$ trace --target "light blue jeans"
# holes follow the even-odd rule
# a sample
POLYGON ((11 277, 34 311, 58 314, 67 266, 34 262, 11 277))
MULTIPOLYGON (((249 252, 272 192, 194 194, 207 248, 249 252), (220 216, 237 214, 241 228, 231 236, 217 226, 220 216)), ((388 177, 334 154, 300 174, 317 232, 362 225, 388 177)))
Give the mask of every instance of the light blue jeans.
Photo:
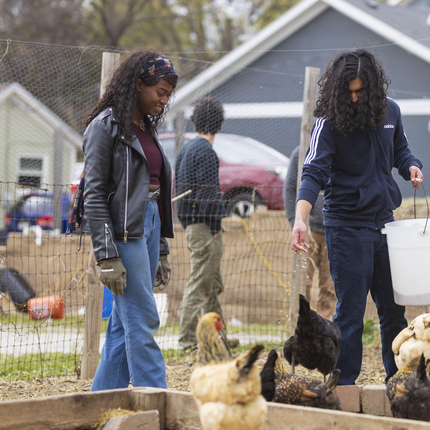
POLYGON ((92 384, 91 391, 124 388, 129 386, 130 380, 134 387, 141 386, 167 388, 164 359, 160 349, 153 338, 159 327, 159 318, 153 293, 153 289, 159 258, 159 248, 161 224, 157 202, 148 201, 144 223, 144 235, 142 239, 133 239, 125 243, 118 240, 118 247, 123 264, 127 272, 127 285, 122 296, 114 296, 114 302, 106 333, 106 340, 102 350, 101 359, 92 384))

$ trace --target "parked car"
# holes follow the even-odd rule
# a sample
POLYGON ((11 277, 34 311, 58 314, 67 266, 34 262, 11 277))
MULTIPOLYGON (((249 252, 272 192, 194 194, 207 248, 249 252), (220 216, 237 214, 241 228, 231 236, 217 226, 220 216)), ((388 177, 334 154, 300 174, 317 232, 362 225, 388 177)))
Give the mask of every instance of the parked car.
POLYGON ((70 188, 72 196, 73 194, 74 196, 79 186, 81 178, 81 176, 84 170, 84 162, 76 162, 73 167, 72 180, 70 188))
MULTIPOLYGON (((5 215, 5 225, 3 233, 3 237, 7 236, 8 232, 22 232, 32 226, 38 225, 44 230, 52 230, 54 227, 54 197, 52 192, 32 189, 29 193, 22 196, 10 207, 5 215)), ((61 195, 61 231, 63 234, 66 230, 71 197, 67 192, 61 195)))
MULTIPOLYGON (((219 133, 215 137, 213 148, 217 153, 220 163, 219 175, 221 191, 225 200, 227 212, 231 216, 237 215, 245 218, 250 216, 257 205, 265 204, 270 210, 280 210, 284 208, 282 190, 290 159, 267 145, 252 138, 240 135, 219 133)), ((176 152, 175 133, 161 133, 159 136, 166 154, 174 170, 176 152)), ((184 136, 185 142, 195 137, 196 133, 187 133, 184 136)))

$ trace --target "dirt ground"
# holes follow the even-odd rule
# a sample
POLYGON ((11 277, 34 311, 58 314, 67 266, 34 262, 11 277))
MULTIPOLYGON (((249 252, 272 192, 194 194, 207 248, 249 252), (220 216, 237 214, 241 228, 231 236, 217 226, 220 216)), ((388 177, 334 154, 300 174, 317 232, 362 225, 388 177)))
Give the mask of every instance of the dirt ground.
MULTIPOLYGON (((40 397, 87 392, 90 391, 91 384, 91 380, 79 380, 70 376, 67 378, 48 378, 43 380, 35 379, 37 380, 9 382, 0 381, 0 401, 7 401, 29 399, 40 397)), ((380 384, 384 384, 385 372, 382 363, 380 345, 377 344, 364 348, 362 371, 357 381, 357 385, 380 384)), ((195 357, 189 355, 185 359, 167 360, 166 363, 168 389, 183 391, 190 391, 189 380, 194 367, 195 357)), ((322 379, 322 375, 315 371, 309 371, 300 366, 296 368, 297 373, 322 379)), ((257 362, 257 365, 262 368, 267 358, 267 353, 264 353, 257 362)))
MULTIPOLYGON (((279 291, 283 292, 272 275, 278 273, 287 283, 291 273, 285 273, 289 256, 286 245, 289 227, 285 217, 278 216, 268 217, 263 213, 259 213, 248 222, 250 238, 241 224, 229 222, 225 225, 226 250, 223 269, 226 287, 223 305, 228 320, 233 315, 247 323, 263 322, 265 323, 282 322, 278 315, 289 306, 284 301, 284 294, 279 295, 279 291), (251 241, 250 237, 258 243, 262 252, 271 262, 271 272, 263 263, 251 241)), ((7 401, 90 391, 91 380, 80 380, 68 375, 68 378, 51 378, 11 382, 0 381, 0 400, 7 401)), ((177 319, 184 286, 188 277, 186 243, 184 235, 178 234, 172 247, 173 274, 169 294, 169 316, 177 319)), ((360 385, 383 384, 385 375, 381 357, 380 343, 364 348, 362 372, 356 382, 360 385)), ((189 379, 193 369, 193 357, 166 361, 168 388, 174 390, 189 391, 189 379)), ((61 270, 54 268, 56 264, 64 265, 62 260, 52 258, 52 250, 46 249, 42 256, 51 269, 46 271, 52 278, 40 280, 40 289, 47 283, 57 289, 65 285, 67 277, 59 278, 59 273, 69 272, 67 267, 61 270)), ((397 211, 396 219, 414 218, 413 200, 397 211)), ((12 241, 8 248, 8 257, 12 266, 17 266, 22 256, 22 249, 13 251, 13 245, 17 245, 12 241)), ((83 252, 79 260, 69 262, 74 267, 78 267, 74 276, 76 284, 80 285, 82 276, 80 272, 87 262, 82 259, 83 252)), ((407 317, 409 321, 419 314, 430 311, 430 307, 407 307, 407 317)), ((28 246, 27 254, 31 257, 34 265, 44 265, 32 254, 34 246, 28 246)), ((320 378, 320 374, 298 367, 296 372, 320 378)), ((377 314, 373 304, 370 312, 366 311, 366 316, 373 317, 377 314)), ((268 354, 264 354, 257 363, 262 368, 268 354)), ((82 297, 78 297, 70 308, 77 308, 82 297)), ((422 217, 424 204, 420 204, 417 215, 422 217)), ((76 245, 74 238, 67 246, 74 249, 76 245)), ((55 240, 46 243, 47 247, 56 245, 55 240)), ((67 247, 66 255, 73 255, 67 247)))

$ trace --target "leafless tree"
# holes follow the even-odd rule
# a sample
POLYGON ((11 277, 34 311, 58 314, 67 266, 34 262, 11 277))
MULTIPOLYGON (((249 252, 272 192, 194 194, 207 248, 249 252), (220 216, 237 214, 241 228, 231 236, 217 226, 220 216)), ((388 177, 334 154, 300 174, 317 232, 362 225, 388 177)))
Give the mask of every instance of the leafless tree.
POLYGON ((65 45, 78 45, 85 42, 85 23, 83 17, 84 10, 83 7, 84 0, 8 0, 0 0, 0 38, 43 43, 65 45))
POLYGON ((125 0, 121 1, 115 0, 94 0, 89 3, 89 11, 87 19, 94 22, 92 34, 98 36, 98 39, 105 39, 101 42, 107 46, 120 46, 120 40, 128 30, 136 23, 138 23, 145 19, 146 8, 152 0, 125 0))

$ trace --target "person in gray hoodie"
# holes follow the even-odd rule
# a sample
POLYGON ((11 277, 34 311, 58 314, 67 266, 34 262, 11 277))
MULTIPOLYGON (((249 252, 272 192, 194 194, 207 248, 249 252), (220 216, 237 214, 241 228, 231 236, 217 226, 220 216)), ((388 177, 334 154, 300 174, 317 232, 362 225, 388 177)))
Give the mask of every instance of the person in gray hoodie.
MULTIPOLYGON (((319 290, 317 304, 317 311, 323 318, 331 320, 334 316, 336 303, 336 297, 334 289, 334 284, 330 275, 329 264, 325 239, 325 229, 323 223, 324 220, 322 211, 324 202, 322 193, 320 193, 310 213, 309 228, 310 226, 309 239, 310 248, 307 255, 306 298, 311 303, 311 290, 314 277, 317 269, 319 277, 319 290)), ((283 191, 284 204, 288 220, 291 226, 294 227, 297 195, 297 181, 299 157, 300 148, 298 145, 293 151, 290 157, 290 164, 284 184, 283 191)))

